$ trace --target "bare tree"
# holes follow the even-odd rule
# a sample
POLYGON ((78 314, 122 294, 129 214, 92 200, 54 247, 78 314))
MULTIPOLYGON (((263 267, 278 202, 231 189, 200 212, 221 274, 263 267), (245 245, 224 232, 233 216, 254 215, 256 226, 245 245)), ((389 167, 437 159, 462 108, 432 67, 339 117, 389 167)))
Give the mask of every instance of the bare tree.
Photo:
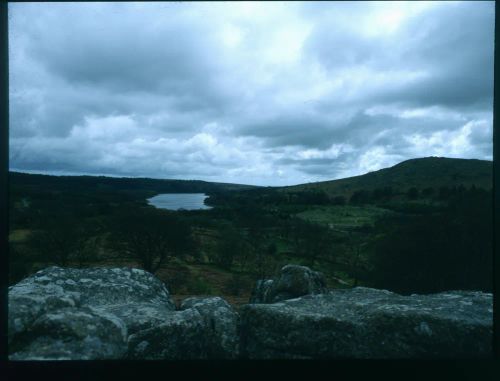
POLYGON ((191 235, 190 227, 181 219, 172 213, 160 211, 153 211, 146 209, 128 213, 118 217, 111 241, 112 249, 137 261, 147 271, 154 273, 163 265, 174 257, 188 254, 193 248, 193 241, 191 235))
POLYGON ((45 262, 54 263, 60 266, 66 266, 75 260, 79 262, 81 267, 86 258, 93 257, 97 248, 90 243, 97 243, 95 235, 96 231, 89 226, 81 224, 77 225, 72 220, 64 220, 63 217, 45 221, 45 229, 36 231, 31 235, 28 243, 31 250, 41 262, 45 262))
POLYGON ((350 269, 352 275, 354 279, 354 283, 353 285, 355 288, 358 284, 360 273, 364 268, 365 262, 363 256, 364 249, 367 244, 365 241, 364 243, 360 234, 356 234, 352 232, 348 232, 348 241, 347 239, 349 249, 348 254, 346 257, 346 263, 350 269))

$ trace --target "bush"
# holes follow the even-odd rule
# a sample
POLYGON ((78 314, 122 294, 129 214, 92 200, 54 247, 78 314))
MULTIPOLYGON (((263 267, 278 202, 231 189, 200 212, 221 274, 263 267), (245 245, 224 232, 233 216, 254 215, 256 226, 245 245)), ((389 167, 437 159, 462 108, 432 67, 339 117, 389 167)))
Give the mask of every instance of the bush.
POLYGON ((168 278, 165 282, 166 286, 170 293, 175 294, 182 294, 184 290, 185 292, 191 276, 191 272, 188 266, 179 266, 174 269, 176 270, 168 273, 168 278))
POLYGON ((365 190, 358 190, 354 192, 350 198, 350 199, 349 203, 353 205, 360 205, 365 204, 370 202, 371 197, 370 192, 369 192, 365 190))
POLYGON ((346 200, 344 196, 335 196, 332 200, 332 204, 335 205, 344 205, 346 204, 346 200))
POLYGON ((419 196, 419 192, 417 188, 415 187, 411 187, 407 192, 406 194, 407 196, 410 200, 414 200, 418 198, 419 196))
POLYGON ((422 190, 422 196, 427 197, 431 197, 434 193, 434 188, 430 187, 428 187, 422 190))
POLYGON ((237 274, 233 274, 226 284, 223 291, 231 295, 239 296, 245 291, 250 291, 252 284, 248 279, 237 274))
POLYGON ((207 295, 211 294, 213 290, 212 289, 211 285, 209 284, 204 280, 200 278, 194 278, 189 281, 186 288, 189 294, 207 295))
POLYGON ((30 275, 32 268, 30 261, 26 256, 25 252, 15 247, 14 245, 10 244, 9 247, 9 269, 8 273, 9 277, 9 286, 17 283, 26 277, 30 275))

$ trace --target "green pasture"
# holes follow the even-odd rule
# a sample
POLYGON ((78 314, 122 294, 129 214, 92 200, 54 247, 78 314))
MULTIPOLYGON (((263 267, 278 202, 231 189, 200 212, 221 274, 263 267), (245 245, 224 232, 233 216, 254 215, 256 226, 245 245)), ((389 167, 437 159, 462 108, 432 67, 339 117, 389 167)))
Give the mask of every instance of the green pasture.
POLYGON ((297 217, 307 221, 331 226, 332 227, 359 227, 367 225, 372 226, 379 218, 394 213, 386 209, 370 205, 362 206, 318 206, 296 214, 297 217))

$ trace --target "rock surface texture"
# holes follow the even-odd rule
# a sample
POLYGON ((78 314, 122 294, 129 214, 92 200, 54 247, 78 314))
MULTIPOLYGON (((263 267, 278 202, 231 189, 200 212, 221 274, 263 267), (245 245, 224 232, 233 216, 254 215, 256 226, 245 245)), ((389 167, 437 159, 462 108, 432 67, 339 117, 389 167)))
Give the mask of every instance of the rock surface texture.
POLYGON ((362 288, 326 291, 320 274, 299 266, 285 266, 279 278, 260 282, 260 302, 242 306, 239 314, 221 297, 193 297, 184 300, 177 312, 168 291, 160 280, 143 270, 124 268, 104 268, 78 269, 51 267, 38 272, 9 288, 8 342, 10 360, 140 359, 183 359, 356 358, 475 357, 490 356, 492 352, 492 295, 473 291, 452 291, 429 295, 402 296, 388 291, 362 288), (306 290, 309 295, 301 296, 306 290))
POLYGON ((175 305, 163 283, 151 274, 142 270, 126 268, 103 268, 81 269, 51 267, 40 271, 9 288, 8 342, 11 360, 44 360, 148 358, 155 359, 232 358, 237 356, 236 333, 237 316, 230 306, 220 298, 211 298, 195 302, 192 308, 185 307, 183 311, 175 311, 175 305))
POLYGON ((337 290, 319 295, 310 295, 273 304, 248 304, 241 308, 241 322, 243 355, 248 358, 262 359, 277 358, 400 358, 479 357, 492 355, 492 295, 479 292, 452 291, 429 295, 402 296, 388 291, 358 287, 353 289, 337 290))
POLYGON ((198 311, 205 321, 206 324, 210 329, 207 336, 209 352, 209 357, 212 358, 226 359, 237 358, 239 354, 239 316, 225 300, 219 297, 202 298, 200 297, 192 297, 184 300, 181 304, 180 310, 194 309, 198 311))
POLYGON ((238 315, 228 303, 219 297, 192 297, 186 299, 181 303, 180 310, 170 315, 162 324, 135 334, 129 338, 129 358, 141 359, 233 359, 239 356, 239 342, 238 315))
POLYGON ((276 279, 262 280, 257 281, 256 285, 253 291, 250 299, 250 303, 273 303, 306 295, 323 293, 327 291, 325 279, 321 273, 313 271, 307 267, 296 265, 286 265, 281 270, 280 274, 276 279))
POLYGON ((9 288, 8 340, 12 359, 111 359, 122 358, 127 350, 127 337, 132 332, 144 329, 162 320, 164 315, 176 308, 164 284, 151 274, 139 269, 117 268, 108 269, 104 268, 78 269, 51 267, 40 271, 9 288))

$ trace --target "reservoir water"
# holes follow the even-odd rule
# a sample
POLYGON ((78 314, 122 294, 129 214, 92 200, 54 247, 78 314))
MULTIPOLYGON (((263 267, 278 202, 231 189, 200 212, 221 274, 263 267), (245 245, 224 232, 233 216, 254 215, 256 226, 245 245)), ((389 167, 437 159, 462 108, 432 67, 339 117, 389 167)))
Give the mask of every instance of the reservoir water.
POLYGON ((204 204, 204 200, 208 197, 206 194, 200 193, 171 193, 167 194, 160 194, 146 200, 156 208, 172 210, 176 210, 183 209, 188 210, 211 209, 211 207, 204 204))

